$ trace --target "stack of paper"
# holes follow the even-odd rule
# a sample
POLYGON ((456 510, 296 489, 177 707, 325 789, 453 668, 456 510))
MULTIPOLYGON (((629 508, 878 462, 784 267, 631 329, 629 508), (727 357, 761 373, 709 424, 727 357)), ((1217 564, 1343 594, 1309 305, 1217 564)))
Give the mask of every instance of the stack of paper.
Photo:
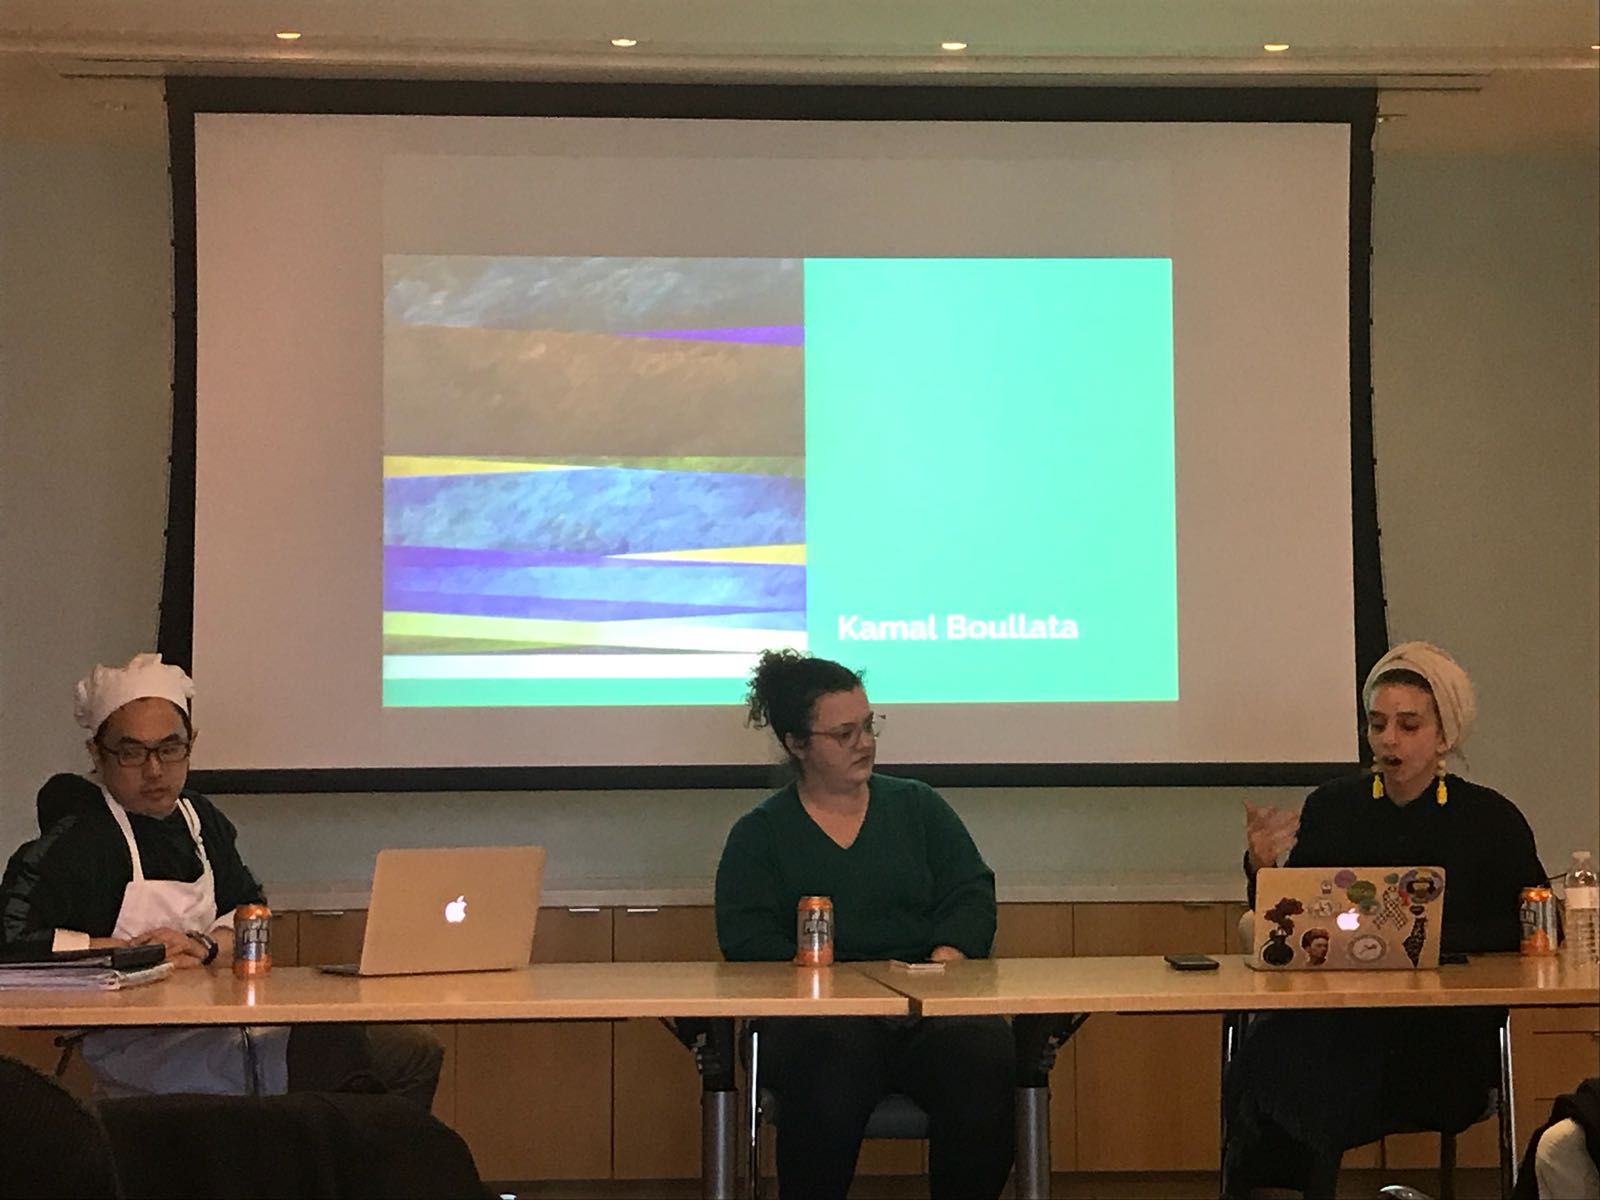
POLYGON ((152 983, 169 975, 175 967, 171 962, 162 962, 146 967, 122 970, 99 964, 78 964, 54 962, 14 963, 0 965, 0 991, 38 990, 104 991, 121 989, 152 983))
POLYGON ((0 954, 0 991, 33 990, 105 991, 138 986, 164 978, 173 968, 173 964, 164 961, 165 951, 159 943, 137 946, 111 946, 59 952, 16 951, 0 954))

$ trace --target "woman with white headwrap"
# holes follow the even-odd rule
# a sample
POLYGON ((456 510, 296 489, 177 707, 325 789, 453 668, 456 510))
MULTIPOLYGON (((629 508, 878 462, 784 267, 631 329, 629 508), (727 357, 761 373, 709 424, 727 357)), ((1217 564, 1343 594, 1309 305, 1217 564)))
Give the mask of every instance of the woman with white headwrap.
MULTIPOLYGON (((1447 771, 1447 759, 1457 754, 1477 715, 1472 685, 1463 669, 1444 651, 1424 641, 1395 646, 1370 671, 1362 691, 1372 772, 1331 782, 1311 792, 1299 814, 1246 805, 1248 892, 1253 906, 1256 870, 1279 862, 1295 867, 1438 865, 1448 880, 1440 942, 1445 952, 1510 951, 1518 947, 1520 889, 1546 881, 1529 824, 1506 796, 1447 771)), ((1496 1034, 1502 1013, 1490 1009, 1402 1010, 1265 1014, 1252 1022, 1224 1088, 1230 1119, 1224 1166, 1224 1196, 1244 1198, 1264 1188, 1288 1188, 1314 1197, 1333 1196, 1341 1153, 1404 1126, 1458 1132, 1482 1116, 1486 1098, 1498 1077, 1496 1034)))

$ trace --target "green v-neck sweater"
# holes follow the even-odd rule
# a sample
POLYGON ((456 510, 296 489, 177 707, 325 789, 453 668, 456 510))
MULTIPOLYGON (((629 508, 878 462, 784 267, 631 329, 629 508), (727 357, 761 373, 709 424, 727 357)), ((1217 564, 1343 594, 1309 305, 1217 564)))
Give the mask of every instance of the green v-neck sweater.
POLYGON ((875 774, 870 778, 868 807, 858 835, 848 849, 838 845, 806 814, 793 783, 771 796, 736 822, 729 834, 717 872, 714 892, 719 947, 728 961, 785 961, 796 955, 796 905, 804 895, 830 896, 835 912, 835 957, 842 961, 895 959, 921 961, 938 945, 951 945, 973 959, 989 956, 997 924, 994 877, 957 814, 935 790, 921 782, 875 774))

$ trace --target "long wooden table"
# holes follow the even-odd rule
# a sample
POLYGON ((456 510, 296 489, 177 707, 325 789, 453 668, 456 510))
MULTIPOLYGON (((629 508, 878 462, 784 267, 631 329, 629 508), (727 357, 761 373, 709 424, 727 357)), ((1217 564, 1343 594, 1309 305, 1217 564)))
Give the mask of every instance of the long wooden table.
MULTIPOLYGON (((1048 1071, 1057 1047, 1092 1013, 1240 1013, 1292 1009, 1453 1006, 1526 1007, 1589 1006, 1600 1000, 1600 971, 1555 958, 1490 955, 1435 971, 1262 973, 1248 969, 1240 957, 1221 958, 1217 971, 1177 972, 1155 957, 1017 959, 956 963, 937 973, 912 972, 879 963, 816 969, 780 964, 666 963, 547 964, 509 972, 360 979, 327 975, 310 968, 286 968, 249 982, 215 970, 185 970, 153 985, 118 992, 0 991, 0 1026, 95 1028, 123 1026, 674 1018, 703 1075, 702 1191, 712 1197, 735 1195, 739 1124, 732 1033, 734 1020, 776 1016, 1004 1015, 1015 1019, 1023 1076, 1018 1105, 1017 1195, 1049 1196, 1048 1071)), ((1510 1129, 1509 1037, 1502 1031, 1503 1131, 1510 1129)))
POLYGON ((538 965, 515 971, 360 979, 326 974, 311 968, 284 968, 254 980, 237 980, 229 972, 200 969, 178 971, 154 984, 113 992, 0 991, 0 1026, 83 1029, 123 1026, 574 1020, 664 1018, 694 1054, 702 1079, 702 1193, 719 1200, 736 1196, 740 1137, 733 1029, 736 1020, 782 1016, 905 1016, 911 1007, 907 997, 859 972, 775 963, 596 963, 538 965))
POLYGON ((511 971, 367 978, 336 976, 305 967, 283 968, 254 980, 241 980, 224 971, 181 970, 154 984, 113 992, 0 991, 0 1026, 99 1027, 113 1026, 440 1022, 722 1017, 907 1015, 907 998, 858 972, 767 963, 586 963, 538 965, 511 971))
MULTIPOLYGON (((1475 955, 1470 962, 1427 971, 1262 972, 1247 967, 1241 956, 1220 957, 1216 971, 1177 971, 1157 957, 1102 957, 992 960, 952 963, 942 972, 909 971, 884 963, 860 964, 854 969, 909 998, 915 1016, 1012 1016, 1020 1050, 1016 1192, 1024 1200, 1047 1198, 1050 1193, 1048 1074, 1056 1049, 1093 1013, 1224 1013, 1224 1070, 1243 1024, 1236 1015, 1278 1010, 1483 1006, 1511 1008, 1592 1006, 1600 1000, 1600 967, 1576 965, 1561 957, 1502 955, 1475 955)), ((1500 1034, 1501 1082, 1500 1131, 1503 1148, 1510 1143, 1513 1101, 1508 1022, 1500 1034)), ((1502 1191, 1510 1194, 1510 1159, 1502 1153, 1502 1191)))

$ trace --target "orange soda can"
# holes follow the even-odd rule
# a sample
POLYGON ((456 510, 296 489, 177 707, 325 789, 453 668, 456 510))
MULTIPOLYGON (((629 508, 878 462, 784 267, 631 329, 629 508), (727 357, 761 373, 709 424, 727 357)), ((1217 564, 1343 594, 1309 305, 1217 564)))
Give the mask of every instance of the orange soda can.
POLYGON ((270 938, 271 930, 271 911, 266 905, 241 905, 235 910, 233 971, 237 977, 257 977, 269 973, 271 969, 270 938))
POLYGON ((797 952, 794 960, 796 964, 810 966, 826 966, 834 963, 834 914, 831 899, 825 896, 807 896, 801 898, 797 907, 797 952))
POLYGON ((1525 956, 1549 956, 1557 953, 1557 931, 1555 902, 1552 890, 1546 886, 1522 888, 1520 895, 1520 916, 1521 930, 1520 953, 1525 956))

